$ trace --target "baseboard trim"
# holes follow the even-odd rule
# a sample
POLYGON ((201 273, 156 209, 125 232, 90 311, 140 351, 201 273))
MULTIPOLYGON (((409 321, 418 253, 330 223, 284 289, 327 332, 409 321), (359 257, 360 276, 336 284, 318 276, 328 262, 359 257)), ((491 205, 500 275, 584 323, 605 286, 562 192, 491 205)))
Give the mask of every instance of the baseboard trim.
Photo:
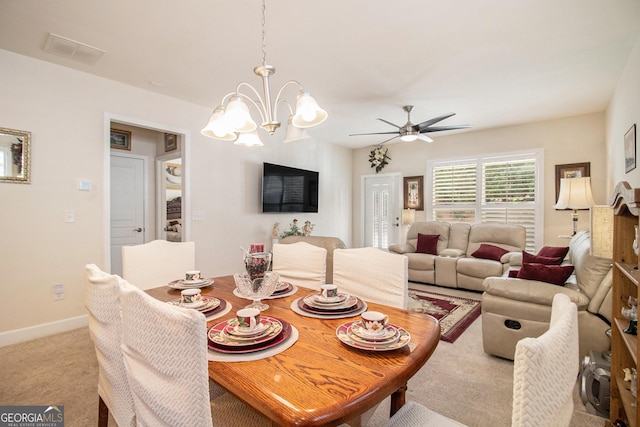
POLYGON ((47 323, 0 333, 0 347, 2 347, 27 341, 51 335, 76 329, 83 327, 88 326, 88 315, 83 315, 75 317, 47 323))

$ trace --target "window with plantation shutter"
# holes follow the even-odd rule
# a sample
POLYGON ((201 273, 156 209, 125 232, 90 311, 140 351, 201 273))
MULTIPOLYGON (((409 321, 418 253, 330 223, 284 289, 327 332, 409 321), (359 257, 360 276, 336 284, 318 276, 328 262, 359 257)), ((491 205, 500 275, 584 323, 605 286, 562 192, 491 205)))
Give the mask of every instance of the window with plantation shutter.
POLYGON ((427 215, 429 219, 450 222, 465 222, 469 223, 488 222, 503 222, 523 225, 527 230, 526 250, 533 251, 542 245, 542 190, 538 184, 543 168, 543 150, 534 151, 429 162, 427 170, 427 215))

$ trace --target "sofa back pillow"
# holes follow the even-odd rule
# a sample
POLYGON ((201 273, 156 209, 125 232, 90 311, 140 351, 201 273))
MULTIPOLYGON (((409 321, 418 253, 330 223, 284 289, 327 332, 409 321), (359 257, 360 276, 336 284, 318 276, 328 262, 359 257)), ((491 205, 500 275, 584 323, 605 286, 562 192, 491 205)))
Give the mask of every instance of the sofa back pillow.
POLYGON ((406 243, 412 245, 417 251, 418 239, 418 234, 431 235, 439 235, 437 253, 448 247, 449 232, 450 224, 442 221, 425 221, 421 222, 416 222, 412 224, 407 233, 406 243))
POLYGON ((593 297, 602 282, 611 269, 612 263, 611 259, 595 257, 590 255, 590 233, 587 231, 580 231, 570 240, 570 259, 575 268, 575 273, 578 286, 589 298, 593 297))
POLYGON ((526 239, 526 230, 524 226, 513 224, 487 222, 474 224, 471 227, 469 235, 469 243, 466 250, 467 256, 472 256, 475 251, 479 249, 481 244, 487 244, 501 247, 509 252, 519 252, 525 249, 526 239))
POLYGON ((563 286, 568 278, 570 277, 574 269, 573 265, 567 265, 563 266, 559 265, 531 264, 523 264, 520 269, 517 278, 524 279, 535 280, 550 283, 556 285, 563 286))
POLYGON ((497 246, 488 244, 481 244, 479 248, 471 254, 472 257, 492 260, 496 261, 500 261, 501 257, 505 254, 509 252, 509 251, 497 246))
POLYGON ((535 255, 531 254, 525 251, 522 251, 522 264, 535 263, 549 265, 559 265, 563 263, 564 256, 558 257, 535 255))
POLYGON ((440 235, 438 234, 424 234, 418 233, 417 244, 416 249, 416 253, 420 253, 436 255, 438 254, 438 242, 440 235))

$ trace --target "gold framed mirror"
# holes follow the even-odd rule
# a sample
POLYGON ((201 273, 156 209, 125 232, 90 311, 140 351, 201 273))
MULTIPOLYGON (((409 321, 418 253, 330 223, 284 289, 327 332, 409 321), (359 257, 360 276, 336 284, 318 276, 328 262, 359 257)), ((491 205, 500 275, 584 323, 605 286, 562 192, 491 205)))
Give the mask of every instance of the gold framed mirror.
POLYGON ((19 183, 30 183, 30 148, 31 132, 0 127, 0 182, 19 183))

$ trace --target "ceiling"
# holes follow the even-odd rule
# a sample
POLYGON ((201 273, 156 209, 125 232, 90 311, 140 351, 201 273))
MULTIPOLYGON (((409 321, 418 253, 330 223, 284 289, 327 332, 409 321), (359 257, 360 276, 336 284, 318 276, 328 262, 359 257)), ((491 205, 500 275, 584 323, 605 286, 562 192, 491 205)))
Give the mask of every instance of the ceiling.
MULTIPOLYGON (((636 0, 469 0, 447 1, 415 0, 327 0, 321 1, 280 0, 267 2, 266 62, 278 68, 272 79, 272 98, 286 80, 297 79, 330 115, 325 123, 308 131, 315 138, 354 148, 374 145, 388 139, 383 136, 348 136, 352 133, 383 132, 395 129, 375 119, 382 118, 402 126, 406 120, 402 105, 413 104, 412 121, 416 123, 453 111, 456 115, 439 123, 443 125, 471 124, 475 130, 602 111, 606 108, 622 70, 640 33, 640 3, 636 0)), ((261 90, 260 79, 251 70, 262 62, 261 0, 196 0, 178 1, 156 0, 0 0, 0 48, 12 51, 208 107, 212 109, 243 80, 261 90), (107 51, 93 66, 43 51, 49 32, 107 51)), ((295 100, 295 89, 286 89, 286 99, 295 100)), ((280 128, 272 138, 282 141, 285 131, 280 128)), ((441 133, 430 133, 436 144, 441 133)), ((286 115, 281 112, 280 121, 286 121, 286 115)), ((209 117, 202 116, 203 127, 209 117)))

